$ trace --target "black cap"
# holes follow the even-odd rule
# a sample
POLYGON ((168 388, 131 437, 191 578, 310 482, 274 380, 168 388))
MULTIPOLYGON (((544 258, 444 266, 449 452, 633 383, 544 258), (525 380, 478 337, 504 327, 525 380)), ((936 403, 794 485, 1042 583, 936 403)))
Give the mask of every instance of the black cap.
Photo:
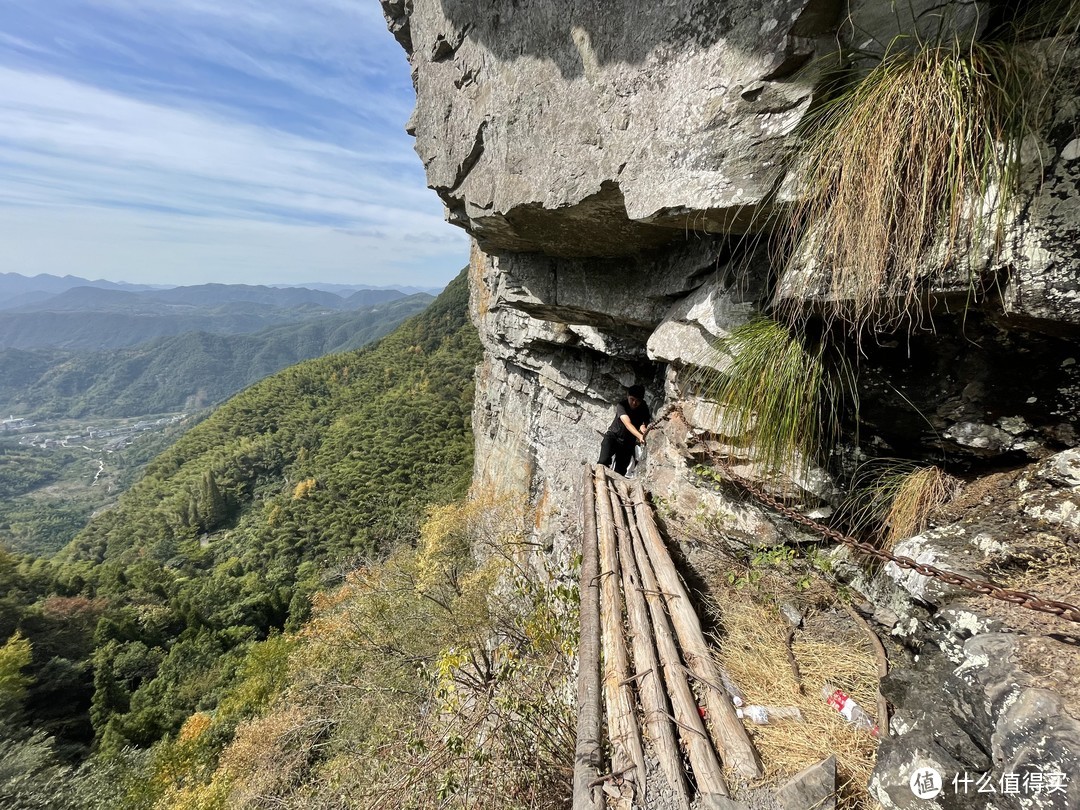
POLYGON ((628 395, 640 400, 644 398, 645 390, 643 385, 635 384, 628 387, 627 391, 628 395))

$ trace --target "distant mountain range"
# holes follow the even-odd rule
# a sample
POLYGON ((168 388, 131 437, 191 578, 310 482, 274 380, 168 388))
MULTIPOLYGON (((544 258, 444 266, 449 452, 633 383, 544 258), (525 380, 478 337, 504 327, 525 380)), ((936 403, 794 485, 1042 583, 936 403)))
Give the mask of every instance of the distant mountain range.
POLYGON ((193 332, 225 335, 254 333, 268 328, 379 305, 407 297, 405 292, 394 289, 362 289, 339 293, 302 287, 277 287, 229 284, 208 284, 169 288, 135 289, 132 284, 123 289, 109 281, 58 289, 64 284, 82 280, 71 277, 44 277, 53 286, 53 291, 22 291, 4 301, 4 286, 13 291, 43 278, 28 279, 6 274, 0 277, 0 349, 62 349, 81 351, 128 348, 159 338, 193 332))
POLYGON ((343 296, 353 292, 364 290, 397 290, 409 294, 425 293, 436 296, 441 292, 443 288, 437 287, 422 287, 395 285, 374 286, 370 285, 350 285, 326 283, 306 283, 304 284, 273 284, 268 286, 279 288, 305 287, 309 289, 333 292, 343 296))
MULTIPOLYGON (((442 290, 438 287, 426 288, 403 285, 388 285, 382 286, 317 283, 268 285, 264 286, 211 284, 190 286, 136 284, 103 280, 92 280, 70 275, 61 276, 42 274, 30 277, 15 273, 0 273, 0 310, 20 308, 29 305, 41 305, 50 299, 74 288, 90 288, 106 290, 136 292, 188 290, 210 290, 220 292, 229 287, 234 295, 240 295, 242 290, 305 290, 332 294, 336 297, 347 299, 354 293, 365 291, 394 291, 406 295, 421 293, 436 295, 442 290)), ((366 306, 377 301, 354 304, 354 306, 366 306)))
MULTIPOLYGON (((219 319, 205 315, 137 315, 95 312, 0 313, 0 328, 7 314, 6 328, 30 331, 42 342, 51 330, 64 332, 70 342, 97 349, 78 351, 45 347, 0 349, 0 412, 41 417, 132 416, 202 408, 216 403, 264 377, 300 361, 356 348, 383 336, 407 318, 425 309, 434 298, 426 294, 404 296, 392 291, 361 291, 354 296, 387 297, 394 299, 342 312, 307 312, 307 317, 267 328, 252 334, 227 333, 221 327, 231 321, 234 327, 258 322, 258 315, 243 319, 234 312, 219 319), (182 328, 203 322, 217 327, 215 333, 195 329, 159 337, 118 349, 113 344, 113 333, 134 334, 136 324, 149 331, 156 327, 182 328)), ((123 291, 97 291, 122 296, 131 294, 123 291)))
POLYGON ((386 334, 405 319, 425 309, 434 297, 428 293, 320 284, 329 288, 227 284, 158 287, 43 275, 30 278, 12 273, 0 274, 0 413, 35 417, 125 417, 203 408, 218 403, 255 381, 303 360, 357 348, 386 334))
POLYGON ((45 274, 29 277, 14 273, 0 273, 0 310, 27 304, 39 303, 75 287, 93 287, 99 289, 138 291, 164 288, 151 285, 141 285, 107 281, 101 279, 92 281, 71 275, 59 276, 45 274))

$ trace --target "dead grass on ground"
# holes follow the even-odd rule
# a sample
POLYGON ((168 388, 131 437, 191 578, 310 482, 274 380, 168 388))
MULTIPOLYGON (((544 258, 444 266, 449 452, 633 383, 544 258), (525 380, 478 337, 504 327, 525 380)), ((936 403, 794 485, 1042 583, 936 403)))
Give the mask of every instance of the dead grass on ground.
POLYGON ((1056 534, 1042 533, 1037 536, 1038 555, 1027 558, 1028 565, 1020 572, 1004 577, 1007 586, 1015 589, 1035 592, 1050 598, 1068 601, 1080 601, 1080 547, 1075 543, 1070 543, 1056 534))
MULTIPOLYGON (((1004 566, 989 570, 990 578, 1004 587, 1031 593, 1044 598, 1080 605, 1080 545, 1048 532, 1040 532, 1029 536, 1029 551, 1014 553, 1004 566)), ((1080 626, 1073 622, 1050 614, 1028 610, 985 596, 972 597, 973 604, 982 613, 999 620, 1010 630, 1034 635, 1059 634, 1074 637, 1080 636, 1080 626)))
POLYGON ((777 609, 761 605, 736 589, 719 589, 717 606, 724 630, 717 659, 743 691, 749 704, 799 707, 806 722, 783 721, 764 726, 747 725, 764 762, 764 782, 776 784, 832 754, 836 755, 841 808, 865 810, 879 806, 866 789, 876 757, 877 740, 853 727, 825 703, 820 691, 826 682, 847 692, 873 717, 875 711, 877 683, 876 660, 864 633, 849 620, 828 610, 811 608, 792 644, 804 686, 804 694, 799 693, 787 652, 786 640, 788 627, 777 609))

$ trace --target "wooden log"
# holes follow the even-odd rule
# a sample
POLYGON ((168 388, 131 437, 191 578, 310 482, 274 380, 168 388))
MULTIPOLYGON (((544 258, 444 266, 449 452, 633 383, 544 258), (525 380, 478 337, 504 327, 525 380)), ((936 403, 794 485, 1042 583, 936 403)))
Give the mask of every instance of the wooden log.
POLYGON ((585 469, 583 494, 584 505, 582 558, 579 589, 580 593, 577 696, 578 710, 574 773, 573 810, 601 810, 604 806, 602 791, 592 785, 603 765, 602 752, 601 682, 600 671, 600 615, 599 556, 593 471, 588 465, 585 469))
MULTIPOLYGON (((616 662, 618 668, 625 667, 625 678, 618 684, 627 697, 631 710, 630 718, 633 736, 630 741, 629 752, 640 776, 637 782, 640 803, 648 807, 648 779, 641 736, 641 731, 634 708, 636 702, 633 684, 637 684, 637 679, 632 675, 644 670, 632 670, 626 654, 628 645, 622 644, 623 660, 616 662)), ((608 488, 609 501, 612 511, 615 543, 611 550, 615 556, 616 564, 614 576, 616 580, 616 590, 620 598, 617 615, 622 616, 626 601, 622 588, 625 577, 623 566, 624 559, 620 547, 627 535, 624 508, 610 479, 605 472, 608 488)), ((633 643, 633 635, 629 640, 633 643)))
POLYGON ((595 477, 595 490, 599 543, 601 644, 603 655, 603 684, 609 736, 611 743, 611 766, 613 772, 623 774, 631 789, 622 791, 615 803, 616 807, 630 809, 633 802, 634 786, 643 797, 645 777, 644 757, 634 711, 632 684, 622 684, 629 677, 629 665, 623 628, 623 604, 621 592, 613 514, 605 468, 597 466, 595 477))
MULTIPOLYGON (((675 595, 666 597, 668 609, 687 665, 702 681, 716 683, 721 681, 718 670, 707 645, 698 617, 661 536, 650 507, 645 501, 643 488, 636 482, 634 489, 634 511, 644 545, 654 569, 659 590, 675 595)), ((707 688, 704 693, 713 739, 723 762, 747 779, 761 778, 762 768, 760 759, 726 691, 707 688)))
POLYGON ((715 795, 727 797, 729 792, 722 773, 722 768, 698 710, 697 701, 686 677, 675 641, 675 637, 666 610, 663 596, 659 594, 654 573, 639 532, 632 534, 633 551, 645 590, 645 595, 651 618, 654 635, 679 736, 686 751, 700 793, 707 797, 715 795))
POLYGON ((619 496, 619 506, 614 512, 618 549, 635 672, 640 675, 638 688, 645 720, 643 724, 648 730, 659 765, 675 795, 678 807, 689 810, 689 789, 671 721, 647 605, 640 588, 640 577, 634 556, 632 536, 636 533, 636 526, 633 522, 633 508, 629 501, 624 483, 614 487, 619 496), (630 513, 627 521, 627 508, 630 513))

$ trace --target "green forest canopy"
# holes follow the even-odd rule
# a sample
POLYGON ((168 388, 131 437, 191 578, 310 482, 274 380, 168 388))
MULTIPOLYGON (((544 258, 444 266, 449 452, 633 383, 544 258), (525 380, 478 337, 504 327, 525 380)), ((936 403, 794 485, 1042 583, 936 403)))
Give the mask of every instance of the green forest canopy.
POLYGON ((411 319, 373 347, 302 363, 260 382, 231 399, 149 465, 143 478, 111 510, 97 516, 53 561, 18 557, 0 549, 0 643, 19 630, 31 641, 33 656, 22 727, 53 734, 61 753, 77 760, 92 746, 102 753, 147 745, 176 730, 192 711, 213 706, 233 679, 248 647, 281 629, 298 627, 309 614, 310 595, 361 559, 379 555, 395 544, 415 539, 419 519, 427 506, 464 496, 472 465, 471 411, 473 370, 480 358, 480 343, 467 315, 467 283, 463 272, 425 312, 411 319))

